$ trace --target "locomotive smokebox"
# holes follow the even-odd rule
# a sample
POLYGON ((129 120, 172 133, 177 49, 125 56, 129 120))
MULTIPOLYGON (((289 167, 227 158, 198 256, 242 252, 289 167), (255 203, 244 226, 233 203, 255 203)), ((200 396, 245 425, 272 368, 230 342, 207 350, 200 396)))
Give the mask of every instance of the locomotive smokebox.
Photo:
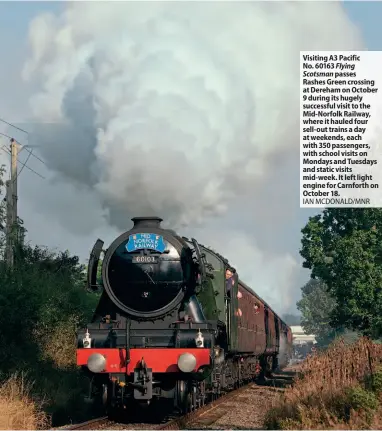
POLYGON ((149 227, 157 228, 161 228, 161 222, 164 220, 158 217, 153 216, 151 217, 135 217, 130 220, 132 220, 134 224, 133 229, 137 228, 146 227, 151 228, 149 227))
POLYGON ((124 233, 113 242, 106 252, 102 267, 102 273, 103 285, 108 296, 120 310, 133 317, 144 320, 151 320, 164 315, 175 309, 192 290, 195 283, 195 272, 191 249, 184 240, 172 232, 161 227, 162 218, 156 217, 136 217, 132 219, 134 225, 132 229, 124 233))

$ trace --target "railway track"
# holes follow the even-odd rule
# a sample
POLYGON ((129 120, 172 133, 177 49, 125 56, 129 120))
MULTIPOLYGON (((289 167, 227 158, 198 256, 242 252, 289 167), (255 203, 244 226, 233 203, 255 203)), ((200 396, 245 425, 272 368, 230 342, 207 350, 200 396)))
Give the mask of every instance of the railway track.
POLYGON ((146 423, 134 422, 130 423, 116 422, 111 420, 106 416, 101 417, 77 424, 60 428, 60 430, 120 430, 139 429, 150 430, 148 429, 163 430, 196 429, 214 429, 209 427, 224 417, 233 406, 242 403, 244 407, 248 407, 249 397, 255 394, 261 402, 264 396, 269 396, 269 393, 282 391, 284 387, 291 385, 296 371, 290 368, 282 372, 276 374, 260 385, 252 382, 221 396, 217 399, 183 416, 174 418, 161 423, 146 423))
POLYGON ((171 420, 164 424, 158 426, 156 429, 165 430, 174 430, 185 429, 186 425, 193 424, 201 418, 205 419, 206 417, 211 418, 211 416, 215 417, 217 412, 218 407, 228 401, 238 396, 242 392, 246 390, 249 386, 254 384, 250 383, 235 390, 223 395, 217 399, 196 410, 185 415, 181 417, 171 420))
POLYGON ((97 418, 84 422, 77 424, 72 425, 68 427, 59 428, 59 429, 68 430, 90 430, 101 429, 100 426, 107 425, 109 421, 110 422, 112 423, 113 422, 108 419, 108 416, 102 416, 104 417, 97 418))

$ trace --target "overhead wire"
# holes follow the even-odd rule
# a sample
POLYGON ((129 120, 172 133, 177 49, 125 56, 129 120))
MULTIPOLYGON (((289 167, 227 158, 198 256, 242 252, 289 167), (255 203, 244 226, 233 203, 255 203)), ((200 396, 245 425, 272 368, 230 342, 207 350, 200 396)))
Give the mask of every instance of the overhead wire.
POLYGON ((19 128, 20 127, 13 125, 15 124, 12 124, 1 118, 0 117, 0 121, 18 130, 27 134, 29 133, 23 129, 19 128))
MULTIPOLYGON (((19 163, 26 167, 29 170, 37 175, 43 179, 45 179, 46 178, 28 166, 26 165, 27 164, 22 162, 18 159, 17 159, 19 163)), ((0 148, 8 154, 11 155, 10 151, 3 146, 4 147, 0 148)), ((28 161, 29 156, 30 157, 29 155, 26 161, 28 161)))
MULTIPOLYGON (((35 157, 38 160, 42 163, 45 164, 43 160, 37 156, 33 154, 33 149, 29 150, 25 145, 21 145, 21 150, 25 148, 28 153, 28 155, 25 161, 25 163, 20 161, 17 157, 17 160, 22 166, 20 170, 17 174, 15 179, 12 181, 16 182, 25 167, 32 172, 43 179, 46 178, 28 166, 27 167, 27 163, 31 156, 35 157)), ((0 121, 22 132, 27 134, 29 137, 29 133, 25 130, 8 122, 0 117, 0 121)), ((11 152, 3 145, 0 149, 4 151, 11 156, 11 152)), ((5 137, 13 141, 12 137, 4 133, 0 132, 0 135, 5 137)), ((6 195, 2 200, 0 205, 3 205, 6 200, 6 195)), ((4 227, 0 222, 0 230, 4 231, 4 227)))
MULTIPOLYGON (((28 135, 29 137, 29 132, 14 125, 15 124, 10 123, 5 120, 1 118, 0 117, 0 122, 2 122, 24 133, 28 135)), ((46 165, 45 161, 44 161, 40 158, 39 157, 32 153, 31 155, 42 163, 46 165)), ((0 132, 0 136, 1 135, 10 139, 12 139, 12 137, 0 132)), ((25 149, 30 152, 27 147, 22 145, 22 149, 25 149)))
MULTIPOLYGON (((17 174, 16 179, 14 181, 19 177, 24 168, 25 167, 30 168, 27 165, 27 163, 29 159, 32 154, 32 151, 30 151, 25 161, 25 163, 17 174)), ((38 172, 34 172, 38 175, 40 175, 36 173, 38 172)), ((22 163, 21 161, 20 163, 22 163)))
POLYGON ((1 132, 0 131, 0 135, 1 135, 7 138, 12 139, 12 137, 8 136, 8 135, 1 132))
POLYGON ((26 146, 22 146, 22 149, 24 149, 29 152, 31 156, 32 156, 38 160, 45 165, 46 165, 45 161, 44 161, 33 153, 31 152, 34 150, 29 150, 26 146))

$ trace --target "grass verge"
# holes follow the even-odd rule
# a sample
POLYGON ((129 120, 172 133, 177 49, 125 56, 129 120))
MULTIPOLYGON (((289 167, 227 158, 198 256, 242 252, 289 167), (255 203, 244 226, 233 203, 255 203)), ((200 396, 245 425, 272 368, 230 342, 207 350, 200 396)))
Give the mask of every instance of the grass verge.
POLYGON ((381 429, 382 423, 382 345, 372 343, 370 340, 363 338, 351 345, 347 345, 342 341, 336 342, 325 352, 308 358, 303 365, 299 376, 292 387, 287 389, 275 402, 274 406, 267 412, 264 428, 269 429, 381 429))

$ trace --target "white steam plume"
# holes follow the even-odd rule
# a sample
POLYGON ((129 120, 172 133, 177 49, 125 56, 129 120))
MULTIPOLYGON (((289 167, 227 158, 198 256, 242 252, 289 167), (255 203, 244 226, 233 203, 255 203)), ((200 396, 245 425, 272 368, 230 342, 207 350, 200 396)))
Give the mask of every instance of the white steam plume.
MULTIPOLYGON (((340 2, 170 2, 73 2, 61 16, 39 15, 30 26, 30 55, 24 69, 24 77, 35 91, 30 103, 34 113, 34 121, 55 124, 34 126, 36 143, 57 180, 67 180, 62 193, 56 183, 45 187, 45 193, 31 193, 36 210, 47 213, 48 225, 55 229, 53 221, 69 229, 82 249, 84 238, 78 239, 81 231, 89 237, 103 216, 120 231, 130 227, 130 216, 159 215, 182 234, 189 234, 228 257, 243 279, 278 312, 292 308, 299 288, 298 237, 304 215, 298 210, 299 122, 299 50, 342 50, 363 49, 358 31, 348 20, 340 2), (194 225, 209 216, 211 223, 198 230, 194 225), (211 217, 225 212, 225 216, 218 220, 211 217), (104 207, 103 212, 97 204, 98 199, 104 207), (89 199, 82 199, 88 189, 89 199)), ((113 240, 114 230, 103 231, 100 225, 96 234, 113 240)))
POLYGON ((199 222, 206 217, 224 213, 233 198, 242 195, 251 200, 252 186, 263 181, 266 187, 267 170, 278 168, 272 163, 274 152, 298 151, 299 50, 360 49, 359 35, 344 13, 340 2, 274 2, 221 2, 131 2, 125 3, 73 2, 59 17, 48 14, 38 16, 30 26, 31 55, 24 69, 24 78, 39 86, 31 101, 36 121, 62 123, 48 127, 35 127, 36 135, 51 169, 66 177, 96 189, 109 211, 111 223, 121 228, 126 228, 126 217, 132 215, 157 214, 178 225, 199 222))

